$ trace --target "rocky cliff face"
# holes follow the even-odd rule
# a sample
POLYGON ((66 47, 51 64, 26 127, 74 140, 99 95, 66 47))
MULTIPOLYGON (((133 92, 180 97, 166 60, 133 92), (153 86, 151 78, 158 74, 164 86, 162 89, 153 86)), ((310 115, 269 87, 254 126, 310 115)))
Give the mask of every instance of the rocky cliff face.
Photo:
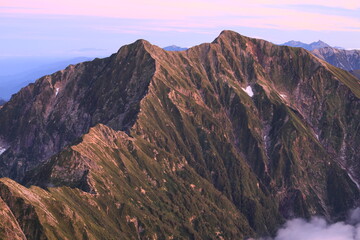
POLYGON ((66 69, 49 76, 45 76, 22 90, 11 99, 11 103, 1 108, 0 121, 0 142, 6 150, 0 157, 0 175, 7 176, 20 181, 27 170, 37 166, 88 131, 90 127, 98 123, 103 123, 117 130, 125 130, 134 123, 141 98, 146 94, 147 88, 155 70, 155 62, 144 48, 144 42, 140 40, 132 45, 121 48, 117 54, 105 59, 97 59, 91 62, 87 62, 76 65, 71 65, 66 69))
POLYGON ((310 44, 305 44, 301 42, 295 41, 290 41, 283 44, 282 45, 293 47, 301 47, 312 52, 316 56, 325 61, 339 68, 346 70, 350 72, 359 79, 360 79, 359 73, 360 69, 360 50, 347 50, 340 48, 336 47, 332 47, 322 41, 314 42, 310 44))
POLYGON ((348 71, 359 70, 360 68, 360 50, 350 50, 338 49, 330 47, 326 47, 324 48, 316 49, 311 52, 318 57, 339 68, 341 68, 348 71))
POLYGON ((167 52, 142 40, 121 48, 118 53, 109 58, 80 64, 41 79, 19 92, 0 111, 0 138, 4 151, 0 156, 2 175, 19 180, 25 187, 8 178, 0 179, 0 205, 4 210, 5 222, 0 225, 0 234, 12 229, 17 238, 40 239, 111 239, 115 238, 138 239, 188 238, 195 239, 235 239, 272 234, 285 218, 322 215, 330 219, 340 218, 359 201, 360 168, 358 151, 360 142, 360 84, 353 76, 318 59, 303 49, 277 46, 265 41, 248 38, 230 31, 224 31, 213 43, 200 45, 183 52, 167 52))

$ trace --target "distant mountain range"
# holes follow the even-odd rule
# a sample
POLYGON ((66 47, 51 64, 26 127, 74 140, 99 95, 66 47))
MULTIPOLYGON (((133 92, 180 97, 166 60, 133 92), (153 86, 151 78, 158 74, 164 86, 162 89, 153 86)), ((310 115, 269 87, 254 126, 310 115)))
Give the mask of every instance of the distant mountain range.
POLYGON ((327 47, 331 47, 331 46, 324 42, 320 40, 319 41, 308 44, 298 41, 291 41, 281 44, 282 45, 293 47, 300 47, 305 49, 309 51, 313 51, 311 50, 327 47))
POLYGON ((355 76, 360 79, 360 50, 346 50, 341 47, 332 47, 324 42, 319 40, 319 41, 308 44, 297 41, 290 41, 280 45, 283 45, 293 47, 300 47, 310 51, 316 56, 321 59, 335 66, 351 72, 355 76))
POLYGON ((170 46, 164 47, 163 49, 167 51, 183 51, 188 49, 189 48, 185 48, 174 45, 172 45, 170 46))

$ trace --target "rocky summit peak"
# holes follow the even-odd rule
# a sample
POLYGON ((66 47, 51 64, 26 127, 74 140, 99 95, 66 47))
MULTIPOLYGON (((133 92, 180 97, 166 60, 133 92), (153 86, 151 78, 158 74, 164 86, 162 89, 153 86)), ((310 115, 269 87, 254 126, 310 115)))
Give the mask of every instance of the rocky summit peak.
POLYGON ((230 30, 223 30, 219 35, 219 36, 230 37, 234 36, 239 37, 242 35, 234 31, 230 30))
POLYGON ((142 39, 139 39, 134 42, 130 44, 122 46, 118 51, 118 55, 120 52, 120 56, 122 54, 121 51, 123 49, 127 49, 133 51, 145 50, 147 51, 151 48, 152 44, 146 40, 142 39))
POLYGON ((143 46, 148 46, 152 44, 146 40, 142 39, 139 39, 135 41, 134 44, 134 45, 143 46))
POLYGON ((234 31, 230 30, 223 30, 219 35, 213 42, 217 42, 220 38, 221 39, 228 41, 232 41, 237 40, 245 37, 240 34, 234 31))

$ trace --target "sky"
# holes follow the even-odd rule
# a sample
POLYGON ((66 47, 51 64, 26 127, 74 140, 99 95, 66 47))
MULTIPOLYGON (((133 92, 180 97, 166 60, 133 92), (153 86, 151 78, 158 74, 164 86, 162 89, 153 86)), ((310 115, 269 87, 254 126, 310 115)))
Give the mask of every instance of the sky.
POLYGON ((274 1, 264 0, 185 0, 181 1, 167 0, 135 0, 129 1, 113 0, 0 0, 0 58, 29 57, 105 57, 115 52, 123 45, 131 43, 138 39, 145 39, 156 45, 163 47, 174 44, 183 47, 190 47, 205 42, 212 42, 223 29, 233 30, 243 35, 264 39, 279 44, 291 40, 297 40, 307 43, 322 40, 333 46, 339 46, 348 49, 360 49, 360 0, 278 0, 274 1))

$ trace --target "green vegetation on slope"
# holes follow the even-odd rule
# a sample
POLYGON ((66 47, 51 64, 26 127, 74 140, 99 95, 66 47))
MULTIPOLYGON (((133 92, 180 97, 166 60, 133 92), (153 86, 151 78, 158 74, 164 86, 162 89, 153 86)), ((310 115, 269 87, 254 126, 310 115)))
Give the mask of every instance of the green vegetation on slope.
MULTIPOLYGON (((99 102, 87 98, 79 104, 85 107, 88 99, 91 106, 105 105, 104 110, 97 109, 92 117, 95 125, 77 142, 64 148, 40 166, 27 173, 23 180, 29 189, 9 179, 1 179, 0 196, 14 215, 21 229, 28 239, 42 238, 54 239, 236 239, 273 234, 278 226, 287 218, 320 215, 328 217, 340 217, 359 200, 359 190, 344 169, 353 167, 359 153, 350 150, 359 147, 359 84, 356 79, 342 71, 328 66, 301 49, 276 46, 264 41, 247 38, 231 31, 224 31, 213 43, 200 45, 183 52, 167 52, 142 40, 121 50, 112 64, 117 74, 101 78, 104 82, 95 82, 77 89, 88 88, 99 102), (118 117, 117 104, 128 114, 127 120, 118 117), (116 97, 107 102, 105 90, 112 91, 116 97), (155 66, 155 71, 139 67, 135 63, 155 66), (124 58, 134 64, 130 70, 123 64, 124 58), (127 106, 122 94, 126 93, 132 100, 127 106), (126 85, 126 91, 120 91, 117 84, 126 85), (139 82, 145 91, 135 91, 139 82), (250 96, 245 90, 250 86, 254 94, 250 96), (117 75, 124 72, 122 80, 117 82, 117 75), (123 63, 117 68, 116 59, 123 63)), ((77 108, 76 116, 84 116, 89 112, 77 108)), ((15 221, 9 216, 6 227, 15 221)), ((72 101, 72 96, 69 92, 68 98, 72 101)))

